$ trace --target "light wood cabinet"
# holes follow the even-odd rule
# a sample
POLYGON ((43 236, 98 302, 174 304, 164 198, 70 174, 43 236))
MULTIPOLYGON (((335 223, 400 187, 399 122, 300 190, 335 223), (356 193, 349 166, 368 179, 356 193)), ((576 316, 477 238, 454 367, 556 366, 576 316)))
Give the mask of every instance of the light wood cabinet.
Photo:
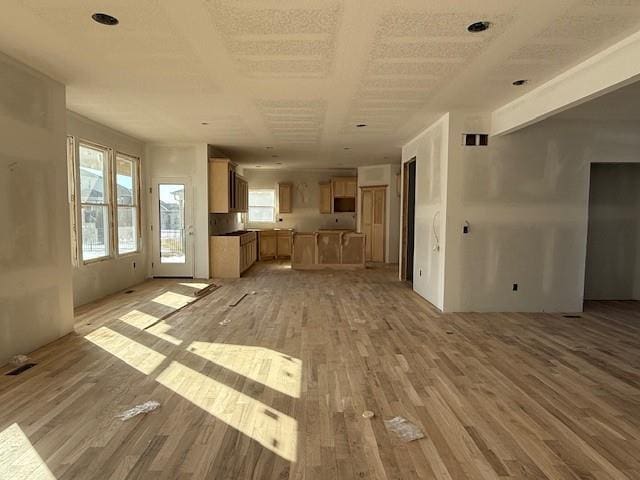
POLYGON ((289 231, 277 231, 277 258, 291 258, 292 242, 292 233, 289 231))
POLYGON ((238 235, 222 235, 210 237, 210 273, 213 278, 239 278, 241 274, 253 265, 257 259, 257 238, 255 232, 247 232, 249 233, 238 235))
POLYGON ((279 213, 292 213, 292 193, 293 185, 289 183, 278 183, 279 203, 279 213))
POLYGON ((260 260, 273 259, 277 258, 277 236, 275 231, 260 231, 259 234, 259 238, 260 260))
POLYGON ((236 172, 236 167, 229 159, 215 158, 210 158, 208 166, 209 213, 227 213, 248 212, 248 182, 236 172))
POLYGON ((324 214, 328 214, 332 213, 332 187, 331 182, 324 182, 319 184, 319 209, 320 213, 324 214))
POLYGON ((376 262, 385 262, 385 221, 386 187, 368 187, 362 189, 361 214, 361 228, 366 237, 366 260, 376 262))
POLYGON ((328 268, 332 269, 365 268, 365 235, 360 233, 335 230, 333 231, 328 230, 309 233, 293 233, 292 269, 319 269, 328 268))
POLYGON ((357 190, 357 177, 335 177, 332 179, 333 187, 333 198, 355 198, 357 190))
POLYGON ((260 260, 263 260, 279 258, 290 258, 292 250, 292 232, 289 230, 267 230, 259 232, 260 260))

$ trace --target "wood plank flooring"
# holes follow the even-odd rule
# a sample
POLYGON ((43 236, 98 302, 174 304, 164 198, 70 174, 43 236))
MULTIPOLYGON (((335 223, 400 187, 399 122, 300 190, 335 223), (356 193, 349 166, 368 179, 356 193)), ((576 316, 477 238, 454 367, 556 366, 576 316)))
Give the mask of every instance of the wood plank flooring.
POLYGON ((387 267, 341 272, 295 272, 279 262, 255 265, 243 279, 227 282, 218 290, 149 329, 144 329, 190 287, 164 280, 147 282, 131 294, 119 294, 78 311, 78 331, 30 355, 39 365, 16 377, 0 376, 0 478, 113 479, 534 479, 640 479, 640 306, 638 302, 590 303, 579 319, 547 314, 441 314, 396 279, 396 271, 387 267), (404 445, 385 429, 383 421, 401 414, 424 429, 426 438, 404 445), (160 410, 123 422, 114 416, 149 399, 161 402, 160 410), (376 412, 373 419, 361 418, 364 410, 376 412), (242 294, 254 292, 232 307, 242 294))

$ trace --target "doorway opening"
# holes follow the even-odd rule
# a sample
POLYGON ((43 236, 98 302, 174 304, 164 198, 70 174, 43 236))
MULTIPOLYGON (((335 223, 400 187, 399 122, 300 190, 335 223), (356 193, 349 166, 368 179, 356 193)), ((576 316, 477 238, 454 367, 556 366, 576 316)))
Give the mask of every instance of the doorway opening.
POLYGON ((403 165, 403 198, 402 221, 403 222, 401 274, 401 278, 409 282, 413 283, 415 232, 415 209, 416 175, 416 159, 415 157, 403 165))
POLYGON ((640 163, 595 163, 591 165, 588 216, 587 252, 586 256, 584 300, 640 300, 640 163))

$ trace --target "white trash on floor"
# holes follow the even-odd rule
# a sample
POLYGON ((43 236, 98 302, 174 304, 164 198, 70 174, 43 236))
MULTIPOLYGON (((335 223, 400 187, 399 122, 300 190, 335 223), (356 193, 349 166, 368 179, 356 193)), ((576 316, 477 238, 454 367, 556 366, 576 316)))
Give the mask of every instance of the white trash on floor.
POLYGON ((160 407, 160 403, 156 401, 148 401, 144 403, 136 406, 116 416, 116 418, 120 418, 125 421, 136 416, 144 413, 148 413, 155 410, 160 407))
POLYGON ((10 362, 11 366, 19 367, 29 362, 30 358, 26 355, 17 355, 13 356, 10 362))
POLYGON ((424 438, 424 434, 419 427, 402 417, 398 416, 390 420, 385 420, 384 422, 387 429, 394 433, 404 442, 410 442, 417 439, 424 438))

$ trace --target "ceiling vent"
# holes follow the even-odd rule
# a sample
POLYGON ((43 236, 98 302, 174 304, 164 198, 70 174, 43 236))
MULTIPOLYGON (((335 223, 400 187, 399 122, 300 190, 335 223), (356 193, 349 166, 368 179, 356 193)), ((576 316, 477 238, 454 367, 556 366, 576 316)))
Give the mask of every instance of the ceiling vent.
POLYGON ((487 146, 488 144, 489 135, 487 134, 467 133, 462 135, 462 146, 487 146))

